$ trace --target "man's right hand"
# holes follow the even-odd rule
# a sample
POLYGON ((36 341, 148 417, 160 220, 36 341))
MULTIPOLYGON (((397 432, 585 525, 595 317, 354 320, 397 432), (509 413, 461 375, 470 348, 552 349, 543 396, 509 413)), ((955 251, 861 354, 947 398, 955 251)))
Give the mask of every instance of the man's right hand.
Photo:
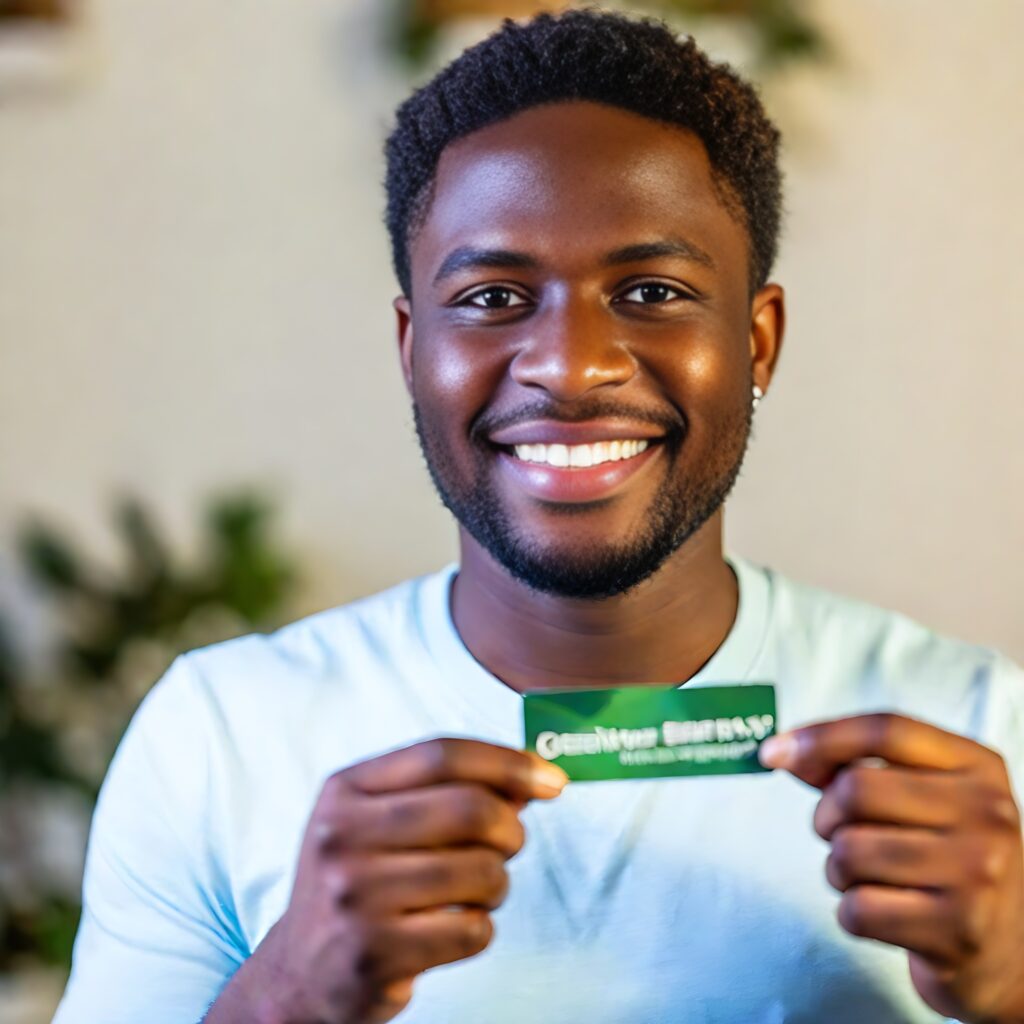
POLYGON ((205 1019, 206 1024, 325 1024, 377 1024, 391 1019, 410 1002, 414 978, 428 968, 476 955, 487 946, 494 932, 489 914, 503 902, 509 884, 505 864, 524 844, 524 831, 517 815, 529 800, 555 798, 566 782, 563 772, 534 754, 467 739, 439 739, 422 742, 354 765, 327 778, 306 828, 289 907, 225 989, 205 1019))

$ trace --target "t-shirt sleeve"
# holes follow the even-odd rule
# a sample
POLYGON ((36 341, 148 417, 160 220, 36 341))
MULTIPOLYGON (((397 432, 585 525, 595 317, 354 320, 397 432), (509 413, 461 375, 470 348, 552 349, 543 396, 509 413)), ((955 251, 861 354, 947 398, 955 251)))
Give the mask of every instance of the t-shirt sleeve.
POLYGON ((1024 668, 999 653, 995 659, 992 672, 993 690, 992 729, 995 748, 1003 755, 1018 805, 1024 817, 1024 668))
POLYGON ((140 705, 119 746, 102 787, 90 830, 83 887, 83 914, 75 942, 71 976, 53 1024, 196 1024, 246 956, 222 872, 218 869, 211 839, 208 719, 200 688, 186 657, 178 659, 140 705))

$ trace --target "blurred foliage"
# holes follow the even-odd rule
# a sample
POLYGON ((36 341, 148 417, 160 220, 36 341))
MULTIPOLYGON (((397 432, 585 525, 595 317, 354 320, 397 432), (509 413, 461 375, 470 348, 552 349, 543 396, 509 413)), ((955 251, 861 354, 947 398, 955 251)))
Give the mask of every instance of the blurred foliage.
POLYGON ((23 706, 24 701, 19 699, 19 674, 13 646, 6 626, 0 621, 0 793, 4 792, 14 779, 22 778, 75 785, 80 783, 78 776, 67 768, 60 753, 55 735, 44 725, 33 720, 23 706))
POLYGON ((7 20, 57 22, 66 20, 70 14, 68 0, 0 0, 0 21, 7 20))
POLYGON ((18 657, 11 629, 0 620, 0 811, 7 826, 0 835, 0 972, 28 962, 68 965, 80 909, 75 896, 40 875, 33 843, 38 830, 30 812, 51 797, 75 796, 86 809, 94 802, 105 767, 137 703, 177 654, 187 649, 278 624, 297 579, 296 569, 271 538, 272 504, 252 491, 215 499, 206 510, 200 564, 187 569, 174 559, 157 523, 141 502, 129 497, 118 504, 113 518, 124 557, 118 571, 111 574, 85 555, 62 531, 40 518, 27 522, 18 541, 19 560, 27 575, 53 607, 60 622, 54 669, 31 673, 18 657))
POLYGON ((203 565, 193 573, 175 568, 151 518, 139 501, 125 499, 115 511, 115 523, 127 556, 122 580, 107 580, 100 571, 86 567, 78 553, 60 533, 43 521, 30 522, 23 532, 20 545, 23 561, 31 577, 62 604, 77 624, 65 643, 64 656, 69 668, 81 681, 105 682, 128 642, 135 638, 169 639, 195 609, 215 605, 238 613, 246 623, 258 624, 270 619, 293 576, 287 562, 266 542, 266 525, 270 508, 256 496, 246 495, 217 501, 208 511, 206 525, 208 551, 203 565))
MULTIPOLYGON (((660 16, 670 22, 683 22, 688 25, 705 18, 727 19, 747 28, 755 41, 757 63, 763 73, 797 61, 827 57, 830 50, 822 31, 807 11, 807 3, 802 0, 622 0, 600 5, 660 16)), ((429 64, 444 27, 457 19, 471 16, 521 17, 544 10, 558 10, 566 7, 588 5, 540 0, 388 0, 393 5, 391 39, 396 52, 414 70, 429 64)))

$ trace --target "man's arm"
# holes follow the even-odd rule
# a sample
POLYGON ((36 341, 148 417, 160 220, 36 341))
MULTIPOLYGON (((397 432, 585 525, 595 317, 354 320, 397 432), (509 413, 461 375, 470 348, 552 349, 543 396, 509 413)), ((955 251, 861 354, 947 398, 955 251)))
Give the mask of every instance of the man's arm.
POLYGON ((83 914, 75 944, 72 974, 53 1024, 139 1024, 177 1024, 199 1021, 247 953, 212 857, 208 855, 206 721, 198 684, 186 659, 179 659, 145 699, 124 736, 103 785, 91 827, 83 891, 83 914))

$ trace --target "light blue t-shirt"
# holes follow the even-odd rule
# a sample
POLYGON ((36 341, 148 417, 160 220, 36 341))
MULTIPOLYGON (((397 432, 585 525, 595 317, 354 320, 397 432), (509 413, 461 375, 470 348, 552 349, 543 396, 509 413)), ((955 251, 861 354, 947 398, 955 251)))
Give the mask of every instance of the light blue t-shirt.
MULTIPOLYGON (((522 746, 522 699, 473 660, 454 628, 448 607, 455 565, 367 599, 309 617, 268 637, 250 635, 179 658, 138 710, 110 768, 93 821, 72 975, 54 1024, 195 1024, 286 908, 305 824, 325 777, 343 766, 428 737, 451 734, 522 746)), ((495 938, 484 954, 422 975, 400 1024, 670 1024, 880 1024, 940 1021, 912 989, 904 950, 845 934, 835 919, 838 896, 823 877, 828 847, 811 829, 818 792, 781 771, 766 775, 570 784, 556 801, 532 804, 523 812, 528 840, 510 864, 510 895, 495 915, 495 938)), ((1024 791, 1024 671, 996 652, 939 636, 900 615, 803 585, 729 554, 741 590, 737 619, 721 647, 690 682, 775 682, 780 728, 874 710, 896 710, 979 740, 1005 754, 1018 793, 1024 791)))

